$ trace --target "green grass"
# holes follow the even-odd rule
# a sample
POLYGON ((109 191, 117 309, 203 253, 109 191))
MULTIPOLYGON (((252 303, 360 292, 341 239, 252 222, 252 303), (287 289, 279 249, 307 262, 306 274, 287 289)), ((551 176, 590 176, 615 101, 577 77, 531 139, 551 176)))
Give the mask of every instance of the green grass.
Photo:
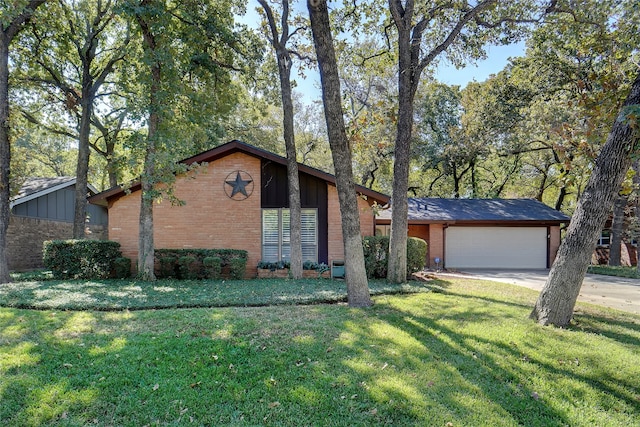
MULTIPOLYGON (((329 303, 346 301, 346 286, 344 281, 325 279, 306 279, 299 281, 283 279, 221 280, 159 280, 155 282, 148 282, 132 280, 98 280, 94 281, 72 280, 40 280, 31 276, 27 278, 16 277, 17 281, 0 285, 0 306, 19 308, 76 310, 103 310, 181 308, 242 306, 259 306, 289 304, 306 304, 329 303)), ((399 285, 389 284, 382 280, 371 280, 369 289, 373 295, 382 294, 428 292, 432 285, 425 282, 414 281, 399 285)))
POLYGON ((640 316, 579 303, 571 329, 544 328, 527 319, 537 293, 505 284, 458 279, 440 283, 439 292, 377 296, 371 309, 352 309, 343 304, 116 311, 70 311, 0 308, 0 425, 17 426, 60 425, 181 425, 366 426, 370 425, 419 426, 517 426, 626 426, 637 425, 640 418, 640 316))
POLYGON ((636 267, 615 266, 593 265, 588 267, 588 273, 605 275, 622 277, 633 278, 640 278, 640 275, 636 267))

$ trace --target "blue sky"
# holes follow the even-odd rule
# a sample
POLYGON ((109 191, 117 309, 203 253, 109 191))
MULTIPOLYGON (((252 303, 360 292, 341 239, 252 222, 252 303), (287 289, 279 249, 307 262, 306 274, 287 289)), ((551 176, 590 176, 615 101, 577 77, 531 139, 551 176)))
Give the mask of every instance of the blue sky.
MULTIPOLYGON (((476 65, 468 65, 464 68, 458 69, 444 61, 440 65, 437 70, 435 76, 437 80, 450 85, 460 85, 462 88, 472 81, 481 82, 485 81, 491 74, 496 74, 502 70, 508 62, 509 57, 515 57, 524 55, 525 51, 525 42, 504 46, 490 46, 487 50, 487 60, 478 61, 476 65)), ((302 80, 294 73, 292 77, 297 81, 298 85, 296 91, 303 94, 307 103, 311 103, 316 100, 320 100, 321 96, 319 78, 316 71, 308 70, 306 79, 302 80)))
MULTIPOLYGON (((474 65, 469 65, 461 69, 457 69, 453 66, 442 61, 435 74, 436 79, 447 84, 465 86, 472 81, 480 82, 484 81, 492 74, 496 74, 504 68, 509 58, 524 55, 525 49, 525 42, 505 46, 490 46, 487 50, 487 60, 479 61, 474 65)), ((302 93, 307 103, 321 99, 319 76, 315 70, 306 70, 306 77, 303 81, 294 70, 292 77, 297 83, 296 92, 302 93)), ((257 1, 250 0, 247 9, 246 15, 239 17, 240 21, 254 28, 258 27, 258 14, 255 9, 258 5, 257 1)))

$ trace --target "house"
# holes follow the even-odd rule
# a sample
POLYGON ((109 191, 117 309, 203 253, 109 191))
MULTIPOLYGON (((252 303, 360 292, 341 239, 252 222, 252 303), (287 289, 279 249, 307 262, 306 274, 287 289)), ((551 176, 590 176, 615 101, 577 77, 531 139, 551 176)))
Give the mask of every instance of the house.
MULTIPOLYGON (((462 199, 410 198, 408 213, 408 236, 423 238, 428 242, 428 265, 433 268, 440 267, 451 269, 478 268, 549 268, 555 258, 560 242, 560 227, 569 222, 569 217, 533 199, 462 199)), ((391 208, 380 212, 376 220, 376 234, 388 235, 391 219, 391 208)))
MULTIPOLYGON (((232 141, 182 161, 186 165, 201 165, 177 176, 173 188, 174 194, 182 203, 172 204, 166 199, 153 206, 155 248, 218 248, 239 249, 248 250, 247 276, 255 276, 258 261, 277 261, 288 258, 290 249, 288 228, 289 216, 287 171, 285 158, 239 141, 232 141)), ((303 260, 328 263, 344 259, 342 233, 338 197, 334 176, 299 163, 302 215, 302 242, 303 260)), ((107 207, 109 214, 109 239, 120 243, 123 255, 136 261, 138 253, 140 183, 136 183, 126 190, 118 186, 89 198, 90 203, 107 207)), ((373 203, 386 204, 389 197, 361 186, 357 187, 362 235, 373 235, 375 231, 373 203)))
MULTIPOLYGON (((7 255, 9 270, 27 270, 43 267, 42 258, 42 246, 44 241, 58 239, 70 239, 73 235, 73 227, 75 203, 75 193, 76 177, 53 177, 51 178, 28 178, 23 185, 17 195, 10 200, 10 219, 7 234, 7 255)), ((104 238, 107 225, 107 213, 104 207, 88 205, 87 210, 87 227, 90 237, 97 238, 104 238)), ((90 185, 87 191, 87 195, 93 195, 98 192, 90 185)))

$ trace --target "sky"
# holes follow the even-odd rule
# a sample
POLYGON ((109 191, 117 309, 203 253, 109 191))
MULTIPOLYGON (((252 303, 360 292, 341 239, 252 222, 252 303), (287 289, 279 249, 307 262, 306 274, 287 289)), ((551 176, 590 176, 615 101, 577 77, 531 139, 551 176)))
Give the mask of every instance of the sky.
MULTIPOLYGON (((469 65, 461 69, 457 69, 443 60, 436 71, 435 77, 442 83, 464 87, 470 82, 483 82, 492 74, 496 74, 504 68, 510 57, 524 56, 525 50, 525 43, 521 42, 516 44, 504 46, 490 46, 487 50, 487 60, 479 61, 474 65, 469 65)), ((291 77, 298 83, 295 91, 301 93, 306 103, 310 104, 321 99, 320 80, 316 70, 306 70, 306 79, 301 79, 294 69, 291 77)), ((259 24, 259 17, 255 9, 258 5, 257 0, 250 0, 247 9, 246 15, 239 17, 239 21, 253 28, 257 28, 259 24)))
MULTIPOLYGON (((461 69, 457 69, 446 61, 442 61, 437 70, 435 75, 436 79, 443 83, 451 85, 457 85, 464 87, 470 82, 482 82, 489 78, 490 74, 496 74, 502 70, 507 64, 510 57, 524 56, 525 50, 525 44, 523 42, 505 46, 490 46, 487 50, 487 60, 479 61, 474 65, 469 65, 461 69)), ((306 71, 307 77, 304 81, 295 73, 292 76, 296 81, 298 85, 296 91, 302 94, 307 104, 321 99, 321 94, 319 77, 317 73, 310 70, 306 71)))

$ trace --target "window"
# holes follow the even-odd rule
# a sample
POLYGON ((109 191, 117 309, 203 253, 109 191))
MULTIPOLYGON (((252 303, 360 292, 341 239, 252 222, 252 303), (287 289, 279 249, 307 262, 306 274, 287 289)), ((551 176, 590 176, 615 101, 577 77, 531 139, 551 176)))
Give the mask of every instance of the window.
POLYGON ((385 225, 377 224, 375 230, 375 235, 378 236, 390 236, 390 225, 385 225))
POLYGON ((611 238, 609 230, 603 230, 600 236, 598 241, 597 246, 609 246, 611 238))
MULTIPOLYGON (((286 261, 290 260, 290 213, 289 209, 262 209, 262 260, 268 262, 286 261)), ((303 261, 310 261, 317 262, 317 209, 301 209, 301 233, 302 255, 303 261)))

